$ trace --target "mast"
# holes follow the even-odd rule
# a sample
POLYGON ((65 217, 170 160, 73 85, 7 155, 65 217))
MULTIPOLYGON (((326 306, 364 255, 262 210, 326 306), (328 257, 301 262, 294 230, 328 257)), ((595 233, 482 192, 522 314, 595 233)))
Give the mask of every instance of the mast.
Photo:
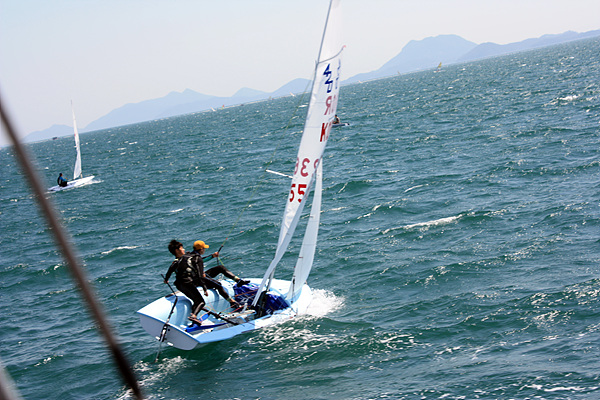
MULTIPOLYGON (((264 276, 254 301, 253 305, 257 304, 263 292, 269 289, 277 265, 288 247, 311 189, 315 180, 316 171, 320 168, 322 157, 331 129, 337 106, 340 82, 341 60, 341 54, 344 47, 341 43, 341 13, 340 0, 331 0, 329 7, 317 63, 315 67, 312 91, 303 133, 300 144, 294 172, 282 221, 276 253, 264 276)), ((303 251, 306 256, 310 251, 314 255, 316 240, 316 236, 314 242, 303 251)), ((312 254, 310 258, 312 264, 312 254)))

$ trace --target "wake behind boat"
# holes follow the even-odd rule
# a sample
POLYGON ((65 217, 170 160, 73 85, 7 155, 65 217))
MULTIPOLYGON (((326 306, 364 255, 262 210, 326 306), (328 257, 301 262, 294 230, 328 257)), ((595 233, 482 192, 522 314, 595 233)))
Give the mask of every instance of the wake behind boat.
POLYGON ((62 186, 58 185, 51 187, 47 190, 50 192, 55 192, 73 188, 80 186, 86 185, 91 183, 95 176, 82 177, 82 173, 81 160, 80 143, 78 131, 73 107, 72 106, 73 123, 74 129, 74 133, 76 152, 76 161, 75 163, 73 180, 68 182, 66 186, 62 186))
POLYGON ((291 185, 287 197, 276 252, 262 279, 256 278, 240 287, 228 280, 222 281, 223 287, 242 307, 236 310, 231 309, 229 303, 211 289, 205 298, 206 306, 200 324, 188 322, 193 302, 180 292, 172 293, 153 302, 137 311, 142 327, 160 342, 165 342, 180 349, 189 350, 200 344, 228 339, 240 334, 286 321, 298 315, 306 313, 312 299, 312 292, 306 281, 312 267, 317 241, 321 205, 323 154, 332 126, 337 107, 340 82, 342 44, 339 32, 341 27, 341 13, 340 0, 331 0, 318 59, 314 74, 311 99, 309 104, 303 133, 299 147, 295 171, 291 177, 291 185), (307 197, 312 190, 314 197, 303 240, 291 280, 274 279, 275 269, 286 251, 300 219, 307 197))

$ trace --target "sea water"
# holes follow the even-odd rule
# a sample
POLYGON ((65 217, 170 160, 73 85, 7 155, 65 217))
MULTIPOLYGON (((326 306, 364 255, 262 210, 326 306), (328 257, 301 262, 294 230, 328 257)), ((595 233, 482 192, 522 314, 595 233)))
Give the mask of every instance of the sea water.
MULTIPOLYGON (((82 134, 83 173, 97 176, 92 185, 47 195, 56 207, 148 399, 600 399, 600 38, 516 54, 342 87, 338 115, 351 126, 333 129, 325 155, 323 206, 317 252, 309 283, 316 293, 309 315, 280 325, 186 352, 163 345, 157 362, 158 342, 143 331, 135 311, 169 291, 161 278, 172 260, 166 244, 178 238, 189 251, 194 240, 204 240, 216 251, 221 245, 224 264, 241 277, 261 277, 273 256, 289 184, 288 178, 264 172, 268 169, 290 174, 303 125, 307 97, 290 97, 82 134)), ((0 269, 0 358, 24 399, 131 399, 95 326, 12 155, 6 147, 0 153, 0 212, 2 261, 0 269)), ((53 186, 59 172, 70 176, 75 156, 72 137, 28 145, 46 187, 53 186)), ((275 276, 289 280, 300 241, 294 239, 275 276)))

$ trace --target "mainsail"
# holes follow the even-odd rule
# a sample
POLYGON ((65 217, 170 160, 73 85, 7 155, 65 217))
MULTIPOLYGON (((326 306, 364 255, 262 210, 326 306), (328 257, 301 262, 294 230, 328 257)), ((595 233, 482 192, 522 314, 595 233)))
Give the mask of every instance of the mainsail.
MULTIPOLYGON (((258 293, 261 293, 272 277, 276 267, 286 250, 293 235, 309 193, 315 181, 315 176, 318 175, 313 202, 313 208, 292 283, 288 297, 301 289, 310 271, 315 251, 319 220, 321 191, 320 174, 316 171, 321 171, 322 157, 330 133, 337 107, 340 83, 341 61, 341 54, 344 47, 341 40, 341 11, 340 0, 331 0, 314 77, 310 101, 303 133, 300 144, 287 203, 283 216, 276 253, 263 278, 258 293)), ((253 304, 256 305, 260 296, 256 296, 253 304)))
POLYGON ((74 130, 74 134, 76 150, 77 155, 74 170, 74 174, 73 178, 74 180, 81 176, 82 172, 81 165, 81 160, 80 143, 78 131, 75 117, 74 110, 72 102, 71 101, 72 108, 73 124, 74 130))
POLYGON ((315 179, 315 187, 313 193, 313 200, 310 214, 302 244, 288 293, 286 297, 291 299, 300 292, 309 275, 312 265, 316 248, 318 232, 320 220, 322 185, 322 172, 323 164, 321 160, 318 166, 315 179))

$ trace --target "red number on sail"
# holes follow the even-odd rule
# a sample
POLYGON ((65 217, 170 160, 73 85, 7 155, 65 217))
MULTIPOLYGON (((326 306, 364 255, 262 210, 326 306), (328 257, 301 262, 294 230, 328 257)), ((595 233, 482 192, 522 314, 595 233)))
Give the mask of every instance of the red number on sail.
POLYGON ((303 195, 305 194, 305 190, 307 186, 306 184, 298 184, 298 196, 299 194, 298 202, 301 202, 302 200, 303 195))
MULTIPOLYGON (((304 195, 306 193, 305 190, 307 188, 307 184, 298 184, 297 186, 298 198, 297 202, 301 202, 304 195)), ((289 201, 292 202, 296 198, 295 193, 296 185, 295 183, 291 185, 291 187, 289 201)))
POLYGON ((302 162, 302 167, 300 173, 303 177, 304 177, 308 176, 308 172, 306 170, 307 166, 310 162, 311 161, 307 158, 305 158, 302 162))

